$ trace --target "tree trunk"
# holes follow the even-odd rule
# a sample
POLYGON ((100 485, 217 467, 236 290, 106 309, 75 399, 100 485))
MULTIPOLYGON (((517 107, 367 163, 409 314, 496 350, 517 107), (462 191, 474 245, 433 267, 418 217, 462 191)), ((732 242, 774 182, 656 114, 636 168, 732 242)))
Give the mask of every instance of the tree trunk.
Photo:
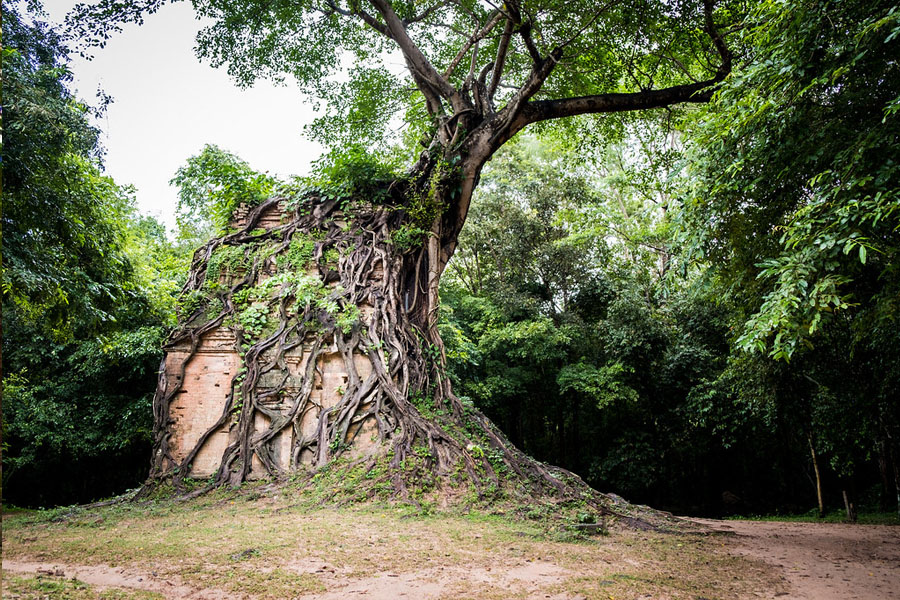
POLYGON ((391 495, 416 502, 421 490, 464 488, 482 497, 499 491, 531 502, 548 498, 588 503, 600 513, 613 514, 617 501, 592 490, 573 474, 523 456, 476 408, 462 403, 451 391, 443 344, 437 330, 439 278, 454 248, 459 224, 446 217, 447 195, 472 192, 477 172, 471 182, 432 172, 380 186, 366 198, 325 190, 295 200, 274 198, 251 210, 238 230, 208 243, 196 252, 183 296, 187 305, 178 328, 171 336, 154 401, 155 445, 150 478, 142 493, 167 480, 186 494, 185 478, 196 477, 196 461, 213 453, 218 464, 206 487, 240 483, 260 473, 278 478, 299 472, 310 474, 336 464, 364 470, 370 496, 391 489, 391 495), (240 368, 231 373, 230 383, 214 422, 192 435, 195 442, 179 449, 189 436, 183 428, 187 418, 173 413, 172 407, 191 391, 184 383, 200 348, 223 331, 234 333, 240 368), (328 395, 322 387, 336 363, 344 381, 328 395), (430 230, 422 231, 423 218, 432 224, 430 230))
POLYGON ((881 479, 882 489, 879 495, 879 510, 887 513, 890 509, 889 497, 893 494, 893 489, 891 467, 888 455, 886 439, 883 438, 878 440, 876 445, 878 453, 877 456, 879 475, 881 479))
POLYGON ((817 455, 815 451, 812 432, 808 430, 807 435, 807 439, 811 455, 815 476, 819 518, 824 518, 825 513, 822 489, 821 479, 817 455))
POLYGON ((896 506, 898 517, 900 517, 900 464, 898 464, 898 459, 896 454, 894 451, 894 446, 895 442, 893 438, 889 438, 888 442, 889 444, 891 462, 893 466, 894 484, 897 506, 896 506))
POLYGON ((857 514, 855 506, 850 499, 847 489, 843 489, 842 492, 845 508, 846 515, 849 522, 854 523, 857 521, 857 514))

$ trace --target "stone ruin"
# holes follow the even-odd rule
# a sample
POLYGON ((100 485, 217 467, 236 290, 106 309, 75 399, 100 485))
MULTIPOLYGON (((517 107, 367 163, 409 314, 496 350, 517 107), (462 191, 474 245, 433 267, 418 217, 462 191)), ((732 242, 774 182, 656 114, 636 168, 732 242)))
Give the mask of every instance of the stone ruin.
MULTIPOLYGON (((165 357, 165 386, 181 385, 169 406, 169 449, 173 457, 181 464, 204 434, 221 419, 233 381, 242 364, 236 334, 227 325, 221 325, 203 334, 195 351, 191 356, 189 340, 169 347, 165 357), (179 368, 185 361, 182 380, 179 368)), ((303 464, 314 465, 315 456, 308 448, 300 451, 298 442, 316 435, 322 412, 339 403, 348 383, 349 376, 337 345, 332 341, 332 347, 319 355, 315 368, 313 385, 307 409, 293 423, 280 431, 268 445, 277 467, 286 472, 303 464)), ((260 376, 256 389, 260 404, 270 411, 288 413, 291 397, 296 395, 303 383, 309 355, 310 343, 305 343, 286 353, 284 363, 286 369, 274 369, 260 376), (269 390, 284 390, 279 394, 265 395, 269 390)), ((237 424, 230 419, 210 434, 192 461, 188 475, 193 478, 206 478, 218 470, 225 448, 237 438, 237 424)), ((350 456, 366 454, 377 444, 374 419, 369 419, 350 427, 347 438, 351 441, 350 456)), ((263 214, 257 224, 259 228, 271 229, 284 223, 284 206, 278 203, 263 214)), ((368 357, 356 352, 354 361, 360 380, 366 380, 372 372, 372 365, 368 357)), ((266 470, 254 452, 249 478, 259 478, 267 475, 266 470)), ((248 209, 240 207, 230 225, 235 229, 247 226, 248 209)), ((255 418, 255 428, 259 433, 267 428, 270 418, 257 412, 255 418)), ((275 271, 259 274, 258 284, 275 271)), ((381 274, 377 269, 372 278, 381 274)), ((364 316, 367 307, 361 307, 364 316)))

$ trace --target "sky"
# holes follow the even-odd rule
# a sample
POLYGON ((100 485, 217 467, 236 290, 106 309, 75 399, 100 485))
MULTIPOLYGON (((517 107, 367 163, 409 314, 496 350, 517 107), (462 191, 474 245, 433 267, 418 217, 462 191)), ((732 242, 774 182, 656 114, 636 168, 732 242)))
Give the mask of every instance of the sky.
MULTIPOLYGON (((167 183, 178 168, 210 142, 240 156, 255 169, 277 175, 308 174, 310 163, 322 153, 322 147, 303 136, 302 128, 315 117, 311 102, 294 82, 280 87, 264 80, 249 89, 239 89, 230 79, 224 69, 214 69, 194 55, 195 36, 202 24, 195 18, 189 2, 165 5, 155 14, 146 16, 143 26, 130 25, 110 40, 104 48, 94 49, 92 61, 74 57, 70 66, 75 78, 73 86, 79 99, 95 106, 98 86, 114 99, 105 116, 96 123, 104 131, 101 140, 106 149, 105 171, 119 183, 136 186, 138 207, 142 213, 154 215, 173 228, 178 191, 167 183)), ((61 22, 77 0, 44 0, 49 21, 61 22)))

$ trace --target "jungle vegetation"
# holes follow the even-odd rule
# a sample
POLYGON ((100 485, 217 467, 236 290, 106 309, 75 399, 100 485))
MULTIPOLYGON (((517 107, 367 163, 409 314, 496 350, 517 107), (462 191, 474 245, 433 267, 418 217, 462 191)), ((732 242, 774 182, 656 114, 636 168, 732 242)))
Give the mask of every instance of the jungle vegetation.
MULTIPOLYGON (((205 147, 173 177, 181 193, 180 235, 172 241, 160 224, 135 212, 128 191, 102 174, 102 153, 88 107, 68 91, 67 37, 41 22, 34 5, 11 4, 4 12, 3 410, 4 498, 17 504, 42 505, 90 500, 140 484, 161 438, 150 408, 163 342, 177 324, 175 314, 207 313, 178 290, 198 290, 216 248, 251 232, 227 232, 228 217, 238 204, 260 205, 274 194, 382 198, 381 205, 359 217, 386 232, 375 244, 389 254, 397 286, 413 280, 424 292, 403 309, 385 303, 379 337, 398 350, 384 359, 387 373, 403 365, 405 380, 376 382, 398 407, 414 395, 447 420, 385 409, 386 422, 404 424, 393 455, 400 461, 426 438, 436 471, 462 459, 474 471, 479 461, 438 434, 474 406, 507 435, 492 447, 509 466, 531 465, 512 448, 574 472, 594 487, 662 508, 698 513, 793 511, 844 504, 895 509, 900 495, 900 432, 897 250, 900 243, 900 72, 900 9, 890 2, 809 1, 632 3, 373 2, 258 2, 238 12, 228 2, 195 1, 196 11, 214 21, 199 37, 199 54, 247 85, 257 76, 293 77, 314 91, 329 109, 312 130, 332 147, 310 182, 276 182, 221 148, 205 147), (348 54, 358 60, 342 84, 328 77, 348 54), (385 64, 390 52, 401 54, 409 72, 399 76, 385 64), (388 136, 398 118, 406 124, 401 136, 388 136)), ((75 34, 98 43, 162 3, 105 1, 76 9, 75 34)), ((361 343, 356 319, 340 318, 353 302, 337 299, 337 309, 321 318, 350 343, 361 343)), ((358 242, 335 231, 334 248, 354 248, 340 261, 347 270, 368 268, 358 242)), ((246 474, 241 445, 218 479, 238 483, 246 474)), ((251 349, 266 342, 245 323, 251 349)), ((297 232, 317 225, 297 217, 297 232)), ((227 317, 227 302, 209 321, 227 317)))

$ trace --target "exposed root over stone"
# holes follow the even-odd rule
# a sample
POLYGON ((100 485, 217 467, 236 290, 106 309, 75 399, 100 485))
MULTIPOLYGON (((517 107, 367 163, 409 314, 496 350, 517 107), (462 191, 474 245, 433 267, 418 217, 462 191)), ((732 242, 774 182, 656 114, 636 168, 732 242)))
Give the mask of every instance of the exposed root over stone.
POLYGON ((428 494, 481 499, 502 495, 518 503, 547 502, 583 507, 592 512, 633 526, 658 528, 668 522, 664 515, 647 510, 637 515, 629 504, 595 491, 570 472, 535 461, 517 450, 480 411, 456 398, 445 373, 445 351, 437 330, 437 281, 443 268, 439 245, 440 216, 430 234, 420 230, 408 198, 418 192, 407 182, 395 183, 380 190, 376 201, 311 193, 297 199, 273 198, 250 210, 234 232, 210 241, 196 252, 183 293, 181 323, 169 340, 154 401, 155 443, 150 479, 137 497, 143 497, 161 483, 171 483, 180 494, 194 495, 218 486, 239 484, 253 477, 267 476, 282 480, 305 473, 308 478, 336 466, 356 472, 368 496, 382 495, 417 504, 428 494), (186 374, 204 340, 226 329, 233 334, 240 367, 230 376, 218 418, 195 434, 196 441, 188 447, 173 443, 187 431, 176 423, 169 409, 185 387, 186 374), (196 478, 195 462, 214 436, 227 437, 207 484, 189 491, 188 478, 196 478), (341 364, 345 383, 330 396, 319 391, 325 359, 341 364))

